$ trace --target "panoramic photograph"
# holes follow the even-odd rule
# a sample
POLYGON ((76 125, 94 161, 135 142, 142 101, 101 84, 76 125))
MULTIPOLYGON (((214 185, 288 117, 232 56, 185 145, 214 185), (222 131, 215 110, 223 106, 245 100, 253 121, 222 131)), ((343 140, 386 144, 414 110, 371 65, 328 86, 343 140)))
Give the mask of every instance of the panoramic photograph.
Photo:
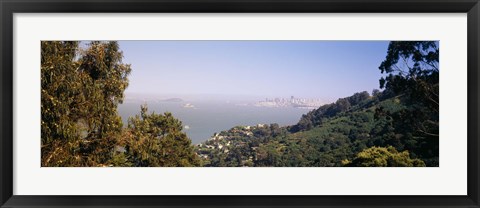
POLYGON ((81 40, 77 41, 41 41, 41 167, 439 167, 439 41, 338 41, 304 40, 258 41, 230 40, 206 41, 136 40, 102 41, 81 40))

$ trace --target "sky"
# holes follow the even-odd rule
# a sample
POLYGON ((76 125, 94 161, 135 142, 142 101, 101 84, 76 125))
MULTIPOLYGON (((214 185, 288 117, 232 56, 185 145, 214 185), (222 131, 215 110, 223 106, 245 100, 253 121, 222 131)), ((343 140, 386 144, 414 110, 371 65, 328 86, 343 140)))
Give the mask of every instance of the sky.
POLYGON ((370 92, 379 88, 379 80, 382 75, 378 67, 385 58, 389 41, 118 41, 124 56, 123 62, 131 65, 132 71, 129 77, 129 86, 125 92, 126 96, 137 93, 160 95, 164 94, 181 96, 186 95, 250 96, 267 98, 280 97, 288 98, 292 96, 303 98, 314 98, 332 100, 352 95, 356 92, 366 91, 370 92))

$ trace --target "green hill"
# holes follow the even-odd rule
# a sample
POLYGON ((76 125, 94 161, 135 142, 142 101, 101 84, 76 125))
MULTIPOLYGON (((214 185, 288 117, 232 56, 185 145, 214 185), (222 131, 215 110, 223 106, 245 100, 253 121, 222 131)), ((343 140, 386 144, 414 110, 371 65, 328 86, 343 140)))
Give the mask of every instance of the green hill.
POLYGON ((249 126, 243 127, 239 126, 215 135, 209 140, 195 147, 198 155, 202 156, 205 166, 254 166, 259 167, 263 166, 286 167, 296 166, 303 167, 360 166, 362 164, 354 164, 359 153, 374 147, 390 147, 405 154, 410 159, 418 158, 431 166, 438 166, 438 159, 433 156, 428 157, 420 151, 424 139, 405 134, 397 129, 391 117, 409 108, 402 96, 389 97, 388 92, 378 93, 372 97, 365 91, 346 98, 341 98, 337 102, 322 106, 302 116, 298 124, 292 126, 280 127, 276 124, 249 126))

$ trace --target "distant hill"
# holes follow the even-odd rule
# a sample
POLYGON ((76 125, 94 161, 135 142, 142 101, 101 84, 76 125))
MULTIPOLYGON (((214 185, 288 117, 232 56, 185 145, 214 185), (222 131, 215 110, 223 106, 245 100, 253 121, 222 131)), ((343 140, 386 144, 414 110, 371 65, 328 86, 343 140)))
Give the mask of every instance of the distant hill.
POLYGON ((167 102, 183 102, 184 100, 180 98, 171 98, 162 100, 160 101, 167 102))

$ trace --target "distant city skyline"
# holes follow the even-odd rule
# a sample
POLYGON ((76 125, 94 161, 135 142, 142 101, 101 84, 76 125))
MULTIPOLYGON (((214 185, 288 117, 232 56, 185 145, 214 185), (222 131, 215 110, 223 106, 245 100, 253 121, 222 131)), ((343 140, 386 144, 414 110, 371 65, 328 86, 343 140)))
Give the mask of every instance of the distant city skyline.
POLYGON ((118 41, 124 56, 123 62, 131 65, 132 71, 129 77, 129 86, 125 92, 127 97, 133 94, 164 95, 216 95, 266 98, 285 97, 318 98, 331 100, 352 95, 354 92, 366 91, 370 92, 374 89, 378 89, 381 75, 378 67, 385 57, 389 41, 118 41))

